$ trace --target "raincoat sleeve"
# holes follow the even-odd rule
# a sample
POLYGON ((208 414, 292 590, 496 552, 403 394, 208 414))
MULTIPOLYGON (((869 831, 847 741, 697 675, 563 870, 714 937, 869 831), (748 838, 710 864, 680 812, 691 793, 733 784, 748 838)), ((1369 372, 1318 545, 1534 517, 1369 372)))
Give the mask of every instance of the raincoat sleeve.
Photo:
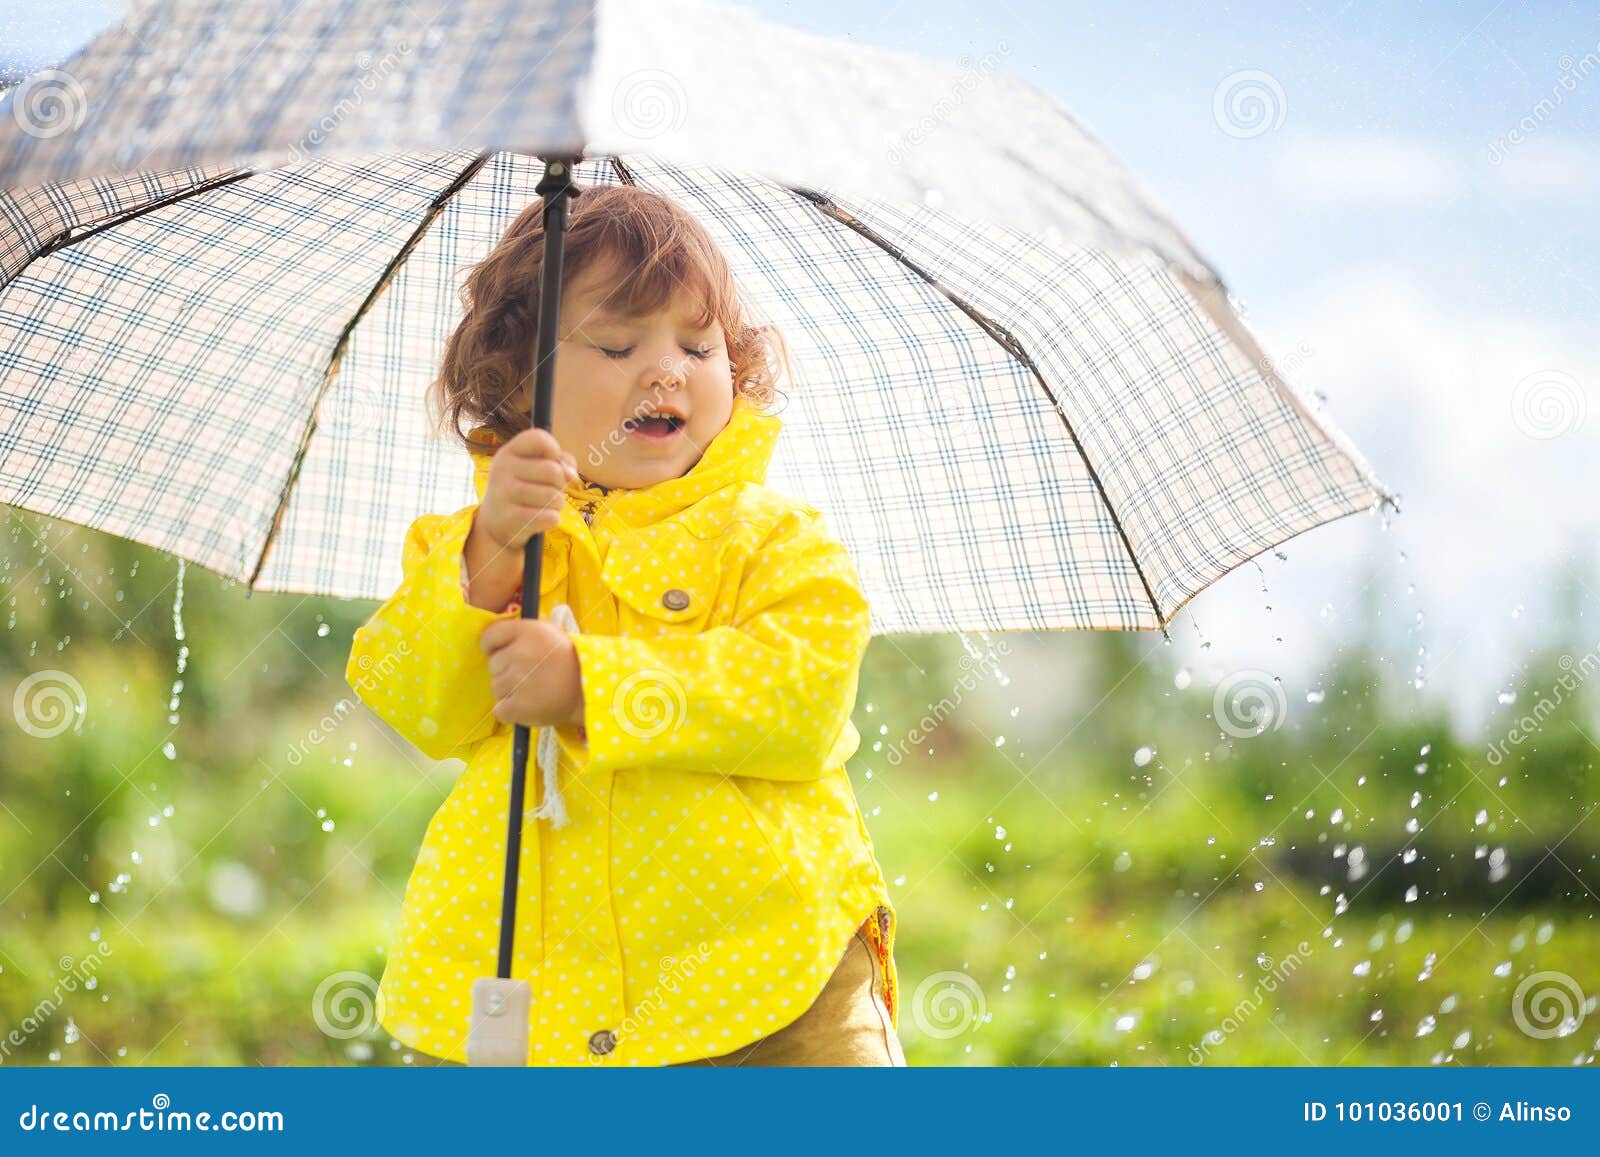
POLYGON ((573 636, 580 667, 590 768, 652 767, 784 780, 812 780, 852 755, 859 738, 851 722, 861 662, 870 637, 870 611, 847 551, 827 534, 821 513, 809 508, 786 513, 745 568, 733 623, 683 637, 643 638, 582 634, 573 636))
POLYGON ((413 521, 404 541, 401 583, 385 603, 354 634, 345 679, 361 700, 411 743, 433 759, 462 758, 497 726, 486 657, 478 646, 483 629, 495 620, 519 614, 513 607, 495 613, 467 604, 462 584, 464 547, 477 507, 477 503, 451 515, 426 514, 413 521))

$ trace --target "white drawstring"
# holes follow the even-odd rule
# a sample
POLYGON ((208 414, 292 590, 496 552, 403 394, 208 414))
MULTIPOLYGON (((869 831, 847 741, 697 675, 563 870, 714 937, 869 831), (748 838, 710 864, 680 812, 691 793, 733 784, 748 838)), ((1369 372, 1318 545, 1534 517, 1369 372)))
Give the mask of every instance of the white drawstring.
MULTIPOLYGON (((554 827, 562 827, 570 823, 561 789, 558 774, 560 751, 559 743, 554 726, 545 726, 540 729, 537 746, 537 764, 540 770, 543 784, 541 802, 532 815, 536 818, 549 819, 554 827)), ((548 620, 571 633, 579 633, 578 623, 569 605, 563 603, 554 605, 548 620)))

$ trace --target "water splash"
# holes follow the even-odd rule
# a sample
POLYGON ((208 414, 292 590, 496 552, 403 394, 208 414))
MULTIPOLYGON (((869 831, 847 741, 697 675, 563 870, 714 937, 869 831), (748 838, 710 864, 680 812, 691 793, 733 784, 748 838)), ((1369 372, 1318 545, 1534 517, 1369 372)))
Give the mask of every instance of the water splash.
MULTIPOLYGON (((178 561, 178 567, 172 615, 175 638, 178 644, 175 676, 170 692, 168 708, 168 723, 174 726, 178 725, 180 699, 184 684, 183 675, 186 669, 189 650, 186 641, 186 636, 182 613, 187 561, 180 557, 178 561)), ((170 761, 176 758, 175 746, 169 742, 163 745, 163 753, 170 761)))

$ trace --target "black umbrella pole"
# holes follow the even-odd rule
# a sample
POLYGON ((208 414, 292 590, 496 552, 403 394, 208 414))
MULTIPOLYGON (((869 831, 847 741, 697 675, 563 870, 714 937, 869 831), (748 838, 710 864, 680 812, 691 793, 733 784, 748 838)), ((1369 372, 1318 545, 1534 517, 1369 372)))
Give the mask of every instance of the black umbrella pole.
MULTIPOLYGON (((531 415, 534 428, 550 429, 555 361, 559 321, 564 247, 570 198, 579 194, 570 177, 577 158, 554 158, 547 161, 544 175, 535 190, 543 200, 544 247, 541 276, 535 378, 531 415)), ((531 735, 529 726, 518 724, 514 730, 506 851, 497 976, 510 979, 514 947, 521 839, 531 735)), ((521 618, 538 618, 544 536, 541 530, 525 544, 521 618)))

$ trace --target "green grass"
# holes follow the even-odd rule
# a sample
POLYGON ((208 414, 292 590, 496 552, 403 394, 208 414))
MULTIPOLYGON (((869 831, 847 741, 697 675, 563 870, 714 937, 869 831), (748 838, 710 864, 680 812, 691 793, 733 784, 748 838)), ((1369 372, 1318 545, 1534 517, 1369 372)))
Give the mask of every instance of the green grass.
MULTIPOLYGON (((1181 691, 1158 640, 1112 635, 1010 636, 1001 672, 971 662, 956 638, 877 639, 867 657, 856 720, 865 742, 851 769, 900 917, 901 1036, 914 1065, 1590 1064, 1600 1032, 1596 866, 1600 845, 1593 703, 1574 695, 1499 767, 1484 757, 1510 712, 1470 739, 1431 700, 1390 684, 1380 647, 1353 639, 1325 670, 1326 701, 1255 737, 1226 736, 1212 717, 1213 689, 1197 676, 1181 691), (1562 973, 1583 992, 1576 1031, 1547 1036, 1518 1028, 1512 996, 1527 976, 1562 973)), ((0 1064, 406 1064, 417 1060, 375 1027, 347 1036, 346 1017, 362 1022, 425 824, 451 785, 451 765, 431 765, 361 710, 312 747, 303 742, 349 693, 341 680, 351 632, 373 604, 255 596, 191 569, 185 585, 186 660, 175 725, 168 719, 180 652, 171 626, 174 563, 123 543, 38 522, 50 550, 14 528, 4 565, 14 622, 0 638, 7 687, 46 669, 67 672, 84 690, 82 727, 51 738, 0 731, 0 1027, 33 1026, 0 1044, 0 1064), (103 944, 94 986, 60 987, 103 944)), ((1523 709, 1561 672, 1555 645, 1529 665, 1523 709)))

